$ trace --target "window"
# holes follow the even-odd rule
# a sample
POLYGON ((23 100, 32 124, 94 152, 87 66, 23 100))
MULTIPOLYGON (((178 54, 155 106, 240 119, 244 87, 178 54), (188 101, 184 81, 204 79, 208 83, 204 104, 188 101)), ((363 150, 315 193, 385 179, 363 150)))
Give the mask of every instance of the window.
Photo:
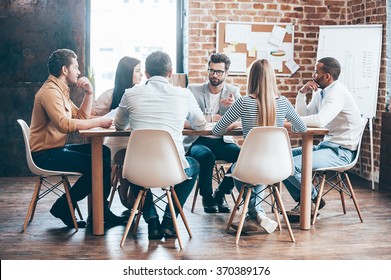
MULTIPOLYGON (((114 78, 117 65, 119 60, 124 56, 130 56, 140 59, 143 63, 148 55, 152 52, 158 50, 165 51, 170 55, 173 65, 173 72, 176 72, 178 52, 182 54, 182 49, 177 49, 177 3, 182 1, 164 0, 114 0, 110 1, 100 0, 91 0, 90 3, 90 71, 94 75, 95 93, 97 97, 106 90, 114 87, 114 78)), ((142 72, 145 69, 142 63, 142 72)))

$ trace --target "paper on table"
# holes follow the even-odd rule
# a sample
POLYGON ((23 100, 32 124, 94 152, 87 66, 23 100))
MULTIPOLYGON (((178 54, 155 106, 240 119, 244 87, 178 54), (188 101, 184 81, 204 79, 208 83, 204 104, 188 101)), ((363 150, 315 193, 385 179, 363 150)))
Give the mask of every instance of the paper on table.
POLYGON ((118 109, 112 109, 110 112, 103 116, 105 117, 113 119, 115 119, 116 114, 117 110, 118 109))

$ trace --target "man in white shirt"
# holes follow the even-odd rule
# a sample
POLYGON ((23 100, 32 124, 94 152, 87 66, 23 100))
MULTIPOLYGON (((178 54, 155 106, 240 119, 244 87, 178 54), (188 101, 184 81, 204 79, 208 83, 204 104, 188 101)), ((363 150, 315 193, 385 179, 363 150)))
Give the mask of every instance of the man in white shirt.
MULTIPOLYGON (((172 65, 170 57, 166 53, 157 51, 150 54, 147 58, 145 64, 146 68, 145 73, 148 79, 145 84, 135 87, 126 90, 119 105, 115 120, 115 125, 116 129, 123 130, 129 125, 131 130, 148 128, 163 129, 169 132, 173 138, 179 153, 185 171, 191 179, 185 181, 175 186, 175 190, 182 206, 192 190, 199 171, 199 166, 196 160, 190 157, 185 157, 185 153, 182 141, 183 137, 182 132, 186 120, 194 130, 204 130, 206 125, 206 121, 195 99, 190 90, 172 86, 169 82, 172 72, 172 65)), ((143 216, 148 225, 149 239, 160 239, 164 236, 167 237, 175 237, 170 211, 166 208, 161 225, 158 214, 152 201, 152 194, 148 192, 143 210, 143 216)), ((139 193, 140 187, 132 184, 132 191, 135 196, 139 193)))
MULTIPOLYGON (((313 156, 312 169, 349 164, 354 158, 359 141, 361 129, 361 116, 359 108, 354 98, 347 88, 337 80, 339 76, 341 69, 339 62, 334 58, 330 57, 326 57, 321 59, 317 62, 313 80, 308 82, 300 89, 296 99, 296 110, 308 127, 324 127, 329 129, 329 134, 324 137, 323 141, 313 148, 313 156), (306 102, 306 93, 312 93, 312 98, 308 105, 306 102)), ((285 180, 284 184, 295 201, 300 203, 301 173, 301 156, 302 152, 301 147, 293 150, 295 169, 294 175, 285 180)), ((287 212, 289 219, 293 222, 299 221, 300 211, 299 203, 295 208, 287 212)), ((313 185, 311 197, 314 204, 317 197, 317 192, 313 185)), ((325 202, 322 198, 319 210, 325 206, 325 202)))
MULTIPOLYGON (((210 136, 201 137, 187 136, 184 139, 185 149, 188 155, 196 159, 200 165, 200 170, 198 183, 204 209, 205 213, 214 213, 218 212, 225 213, 229 213, 230 209, 225 199, 225 194, 229 194, 235 185, 231 177, 225 177, 213 195, 212 182, 212 177, 215 160, 224 160, 231 163, 235 163, 241 149, 234 142, 232 137, 210 136)), ((222 53, 213 53, 210 57, 208 64, 209 83, 199 84, 188 85, 196 99, 201 109, 204 113, 206 108, 210 108, 213 118, 213 123, 219 120, 225 113, 235 100, 241 97, 239 90, 236 86, 230 85, 225 82, 231 62, 228 56, 222 53)))

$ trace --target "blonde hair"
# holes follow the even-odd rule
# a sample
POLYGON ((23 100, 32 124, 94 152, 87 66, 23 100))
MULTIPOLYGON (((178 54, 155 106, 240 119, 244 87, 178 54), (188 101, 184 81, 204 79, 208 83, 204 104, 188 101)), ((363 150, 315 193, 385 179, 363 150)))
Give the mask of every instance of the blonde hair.
POLYGON ((264 59, 260 60, 258 59, 252 63, 249 75, 248 82, 248 95, 255 95, 257 103, 258 111, 258 126, 275 126, 275 97, 280 95, 277 88, 274 70, 271 65, 268 61, 264 59))

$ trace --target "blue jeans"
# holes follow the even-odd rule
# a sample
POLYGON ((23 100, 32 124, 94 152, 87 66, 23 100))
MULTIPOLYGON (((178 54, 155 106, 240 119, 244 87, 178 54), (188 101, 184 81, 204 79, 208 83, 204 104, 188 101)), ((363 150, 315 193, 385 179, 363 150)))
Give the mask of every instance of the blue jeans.
MULTIPOLYGON (((339 145, 326 141, 324 141, 318 145, 313 147, 313 153, 312 170, 320 168, 339 166, 345 165, 351 163, 354 158, 356 152, 350 150, 342 147, 339 145)), ((294 174, 287 179, 283 181, 284 184, 292 197, 296 202, 300 201, 301 178, 302 168, 302 147, 292 149, 293 158, 294 162, 294 174)), ((312 185, 311 199, 315 199, 317 196, 317 192, 314 186, 312 185)))
MULTIPOLYGON (((257 214, 259 214, 266 215, 264 210, 261 205, 261 200, 263 199, 264 195, 264 191, 267 186, 265 185, 255 185, 257 186, 253 186, 248 207, 247 217, 252 218, 250 219, 256 220, 257 214)), ((245 183, 241 181, 235 179, 234 182, 237 189, 240 193, 240 191, 242 187, 245 183)), ((243 201, 246 195, 247 191, 246 189, 243 195, 243 201)), ((232 172, 236 166, 236 162, 232 167, 232 172)))
MULTIPOLYGON (((43 169, 60 171, 79 172, 83 174, 73 185, 70 190, 70 195, 73 202, 76 202, 81 200, 92 193, 92 181, 91 144, 68 144, 63 147, 34 152, 32 154, 35 164, 43 169)), ((104 197, 106 200, 110 193, 111 187, 111 153, 109 148, 103 145, 103 185, 104 197)))
MULTIPOLYGON (((187 155, 194 158, 200 164, 200 169, 198 183, 201 196, 207 196, 212 195, 213 191, 212 184, 213 170, 216 160, 224 160, 231 163, 236 162, 240 151, 240 147, 234 143, 225 143, 223 138, 217 138, 199 137, 192 145, 187 153, 187 155)), ((233 179, 230 177, 224 177, 222 182, 220 183, 219 190, 226 194, 230 193, 234 186, 233 179)), ((227 172, 231 173, 231 166, 227 172)))
MULTIPOLYGON (((190 179, 186 180, 181 183, 174 186, 175 191, 178 197, 178 199, 182 207, 186 201, 193 188, 199 172, 199 166, 198 162, 194 159, 190 157, 186 157, 189 164, 189 167, 184 170, 186 174, 190 179)), ((143 215, 145 222, 152 218, 159 218, 156 208, 153 202, 153 196, 149 190, 145 199, 143 210, 143 215)), ((141 189, 143 188, 139 186, 131 183, 130 183, 133 194, 136 198, 141 189)), ((171 218, 170 208, 167 204, 165 210, 163 217, 171 218)), ((176 215, 178 215, 179 211, 174 204, 176 215)))

